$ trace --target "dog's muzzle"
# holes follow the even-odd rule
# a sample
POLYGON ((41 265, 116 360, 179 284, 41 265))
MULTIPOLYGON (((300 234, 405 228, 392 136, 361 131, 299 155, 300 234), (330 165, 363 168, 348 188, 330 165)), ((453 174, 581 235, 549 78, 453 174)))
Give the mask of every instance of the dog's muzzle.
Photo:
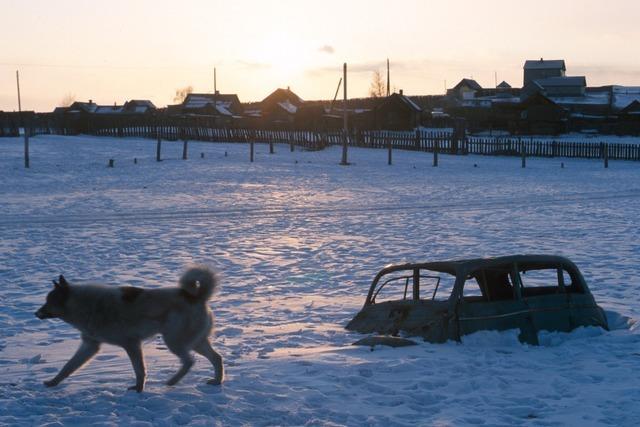
POLYGON ((52 315, 42 308, 39 309, 39 310, 35 312, 35 316, 39 318, 40 319, 48 319, 53 317, 52 315))

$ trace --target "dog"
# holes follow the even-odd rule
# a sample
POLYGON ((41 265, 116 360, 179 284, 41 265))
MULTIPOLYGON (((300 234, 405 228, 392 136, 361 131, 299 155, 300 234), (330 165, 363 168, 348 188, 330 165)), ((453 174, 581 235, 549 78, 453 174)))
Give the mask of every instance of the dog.
POLYGON ((194 351, 208 359, 214 367, 215 377, 207 382, 220 385, 224 378, 223 358, 210 346, 209 336, 213 326, 213 316, 207 304, 219 284, 216 274, 206 266, 192 266, 186 270, 179 280, 179 286, 151 289, 128 286, 81 285, 71 284, 61 275, 47 296, 45 304, 34 314, 40 319, 58 318, 80 330, 82 340, 80 346, 73 356, 53 379, 43 382, 48 387, 56 386, 94 356, 99 350, 102 342, 122 347, 129 357, 135 373, 136 384, 128 389, 143 392, 146 374, 142 350, 142 341, 160 333, 168 349, 178 357, 182 364, 178 371, 168 380, 167 385, 176 385, 187 373, 195 362, 190 352, 194 351))

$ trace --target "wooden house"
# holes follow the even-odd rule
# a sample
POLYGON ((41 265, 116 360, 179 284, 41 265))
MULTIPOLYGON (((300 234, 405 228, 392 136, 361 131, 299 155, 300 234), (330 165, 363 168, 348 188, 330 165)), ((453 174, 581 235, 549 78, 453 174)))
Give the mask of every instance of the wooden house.
POLYGON ((475 80, 466 78, 461 80, 458 84, 451 89, 447 90, 447 98, 453 98, 457 100, 467 100, 474 99, 478 92, 482 91, 482 87, 475 80))
POLYGON ((520 129, 531 134, 558 134, 567 131, 567 111, 545 96, 540 93, 536 93, 525 100, 520 104, 521 111, 520 118, 520 129))
POLYGON ((286 89, 278 88, 260 102, 260 116, 262 126, 279 129, 289 129, 294 125, 296 114, 299 108, 303 105, 304 101, 287 87, 286 89))
POLYGON ((404 95, 401 89, 399 93, 395 93, 383 99, 379 105, 373 111, 375 127, 378 129, 391 130, 406 130, 415 128, 421 124, 422 109, 408 97, 404 95))
POLYGON ((542 58, 539 60, 526 60, 524 66, 524 76, 523 87, 529 83, 538 80, 553 77, 564 77, 566 72, 565 60, 545 60, 542 58))
POLYGON ((129 114, 150 114, 156 111, 156 107, 151 101, 147 100, 130 100, 125 103, 123 107, 123 112, 129 114))

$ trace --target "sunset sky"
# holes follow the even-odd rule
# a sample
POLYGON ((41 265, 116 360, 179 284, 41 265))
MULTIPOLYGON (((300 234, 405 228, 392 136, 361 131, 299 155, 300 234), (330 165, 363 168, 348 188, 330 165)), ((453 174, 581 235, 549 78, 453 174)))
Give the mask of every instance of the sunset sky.
POLYGON ((568 75, 586 75, 588 86, 611 84, 640 85, 640 58, 636 46, 640 38, 640 3, 636 0, 602 0, 520 2, 511 0, 387 1, 242 1, 71 1, 0 0, 3 21, 0 27, 0 110, 17 111, 15 71, 20 70, 23 110, 50 111, 69 94, 82 101, 91 99, 100 104, 122 103, 128 99, 151 99, 158 107, 171 103, 176 89, 190 85, 198 92, 213 92, 213 67, 217 68, 219 91, 238 94, 241 101, 259 101, 276 88, 289 86, 304 99, 325 99, 333 97, 344 61, 349 64, 349 97, 366 97, 374 69, 384 70, 386 57, 391 59, 392 87, 413 95, 440 94, 464 77, 473 77, 484 87, 494 87, 494 73, 514 86, 521 86, 524 59, 566 59, 568 75))

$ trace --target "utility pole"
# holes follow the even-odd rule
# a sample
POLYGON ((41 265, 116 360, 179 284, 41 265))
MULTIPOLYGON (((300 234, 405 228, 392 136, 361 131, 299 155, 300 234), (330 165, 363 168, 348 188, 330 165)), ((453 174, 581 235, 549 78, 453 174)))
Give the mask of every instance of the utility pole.
POLYGON ((216 69, 214 66, 214 94, 217 94, 217 82, 216 69))
POLYGON ((343 145, 342 154, 341 165, 348 165, 347 152, 348 127, 347 118, 347 64, 346 61, 343 65, 343 88, 344 92, 343 105, 343 145))
POLYGON ((391 96, 390 95, 390 69, 389 60, 387 57, 387 97, 391 96))
MULTIPOLYGON (((26 122, 23 122, 24 136, 24 162, 25 168, 30 168, 29 149, 29 128, 26 122)), ((21 108, 20 81, 19 83, 19 72, 20 71, 16 70, 16 74, 17 90, 18 99, 19 115, 20 121, 22 121, 21 108)))
POLYGON ((17 92, 18 98, 18 102, 19 112, 21 112, 21 102, 20 87, 19 76, 19 72, 20 71, 16 70, 17 92))

